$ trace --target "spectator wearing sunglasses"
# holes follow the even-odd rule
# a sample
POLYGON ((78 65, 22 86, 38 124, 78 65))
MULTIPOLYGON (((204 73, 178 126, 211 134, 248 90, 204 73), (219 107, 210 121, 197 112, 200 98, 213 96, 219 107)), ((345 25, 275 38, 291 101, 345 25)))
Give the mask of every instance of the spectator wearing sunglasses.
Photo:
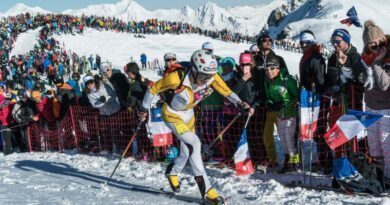
POLYGON ((164 66, 164 70, 162 74, 163 77, 165 75, 167 71, 172 65, 177 63, 177 57, 175 53, 166 53, 164 56, 164 62, 165 62, 164 66))
MULTIPOLYGON (((263 33, 257 40, 257 44, 260 51, 254 58, 256 68, 254 71, 254 79, 257 84, 256 86, 259 92, 259 101, 262 106, 259 107, 265 107, 265 99, 264 82, 266 78, 265 74, 265 70, 267 59, 272 57, 276 57, 279 62, 279 68, 285 75, 289 75, 288 69, 283 57, 279 56, 272 50, 273 44, 273 40, 267 33, 263 33)), ((262 161, 262 165, 269 167, 276 167, 277 163, 277 155, 275 150, 274 139, 274 126, 269 126, 264 128, 264 133, 263 142, 265 146, 267 154, 267 160, 262 161)), ((262 128, 265 120, 265 125, 270 124, 274 125, 277 121, 277 116, 272 112, 267 112, 265 118, 267 119, 263 119, 259 122, 262 128)), ((264 112, 265 110, 261 111, 264 112)))
MULTIPOLYGON (((301 84, 302 88, 322 95, 327 90, 325 84, 325 74, 326 64, 324 59, 320 52, 321 48, 317 43, 315 36, 313 32, 309 30, 303 30, 300 35, 300 43, 303 53, 300 63, 299 72, 301 84)), ((317 142, 318 158, 318 163, 313 163, 313 170, 323 169, 324 171, 331 166, 332 160, 331 150, 324 140, 323 135, 327 132, 328 120, 327 116, 329 111, 330 101, 328 98, 321 98, 320 108, 320 112, 318 118, 318 128, 313 139, 317 142)), ((305 153, 306 156, 310 153, 305 153)))
POLYGON ((112 85, 117 96, 122 109, 126 109, 126 100, 128 96, 130 85, 129 81, 125 75, 117 69, 113 69, 109 63, 103 61, 102 65, 102 69, 104 74, 108 80, 110 82, 106 82, 112 85))
MULTIPOLYGON (((372 20, 365 22, 363 35, 364 49, 362 56, 362 60, 364 61, 368 75, 369 76, 372 72, 373 82, 372 88, 366 87, 365 93, 366 111, 384 115, 390 115, 390 48, 389 43, 390 37, 389 35, 385 35, 381 28, 377 26, 372 20)), ((369 154, 383 164, 384 164, 384 175, 388 178, 390 178, 390 155, 388 154, 390 151, 390 127, 386 125, 390 124, 390 119, 383 117, 368 129, 368 138, 369 154)))
MULTIPOLYGON (((285 163, 283 168, 278 172, 283 173, 297 170, 299 162, 299 157, 294 138, 295 138, 296 124, 297 108, 296 104, 298 99, 298 90, 296 81, 291 75, 286 75, 280 70, 278 57, 268 57, 265 70, 266 80, 264 81, 265 87, 267 110, 267 112, 272 112, 277 116, 276 123, 277 128, 284 154, 285 154, 285 163)), ((266 126, 274 126, 274 123, 266 124, 266 126)))
MULTIPOLYGON (((361 66, 360 55, 355 47, 351 43, 351 37, 348 31, 344 29, 337 29, 333 32, 330 40, 335 50, 328 60, 328 66, 326 75, 327 89, 325 95, 330 96, 335 99, 332 102, 332 111, 329 117, 329 126, 331 127, 342 114, 348 109, 363 110, 363 90, 364 92, 363 84, 358 81, 358 74, 361 66)), ((325 164, 324 174, 329 174, 332 170, 332 164, 330 161, 325 164)), ((343 147, 340 147, 335 150, 335 158, 339 158, 343 152, 343 147)), ((327 149, 327 155, 331 155, 330 150, 327 149)))

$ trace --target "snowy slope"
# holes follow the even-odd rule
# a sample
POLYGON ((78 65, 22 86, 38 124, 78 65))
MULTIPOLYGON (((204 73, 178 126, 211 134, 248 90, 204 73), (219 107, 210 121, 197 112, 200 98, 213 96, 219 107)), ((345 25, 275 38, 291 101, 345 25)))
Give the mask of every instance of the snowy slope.
MULTIPOLYGON (((179 204, 190 204, 185 201, 139 190, 141 187, 170 188, 164 176, 164 172, 167 165, 162 163, 153 163, 139 162, 129 158, 122 161, 113 178, 111 185, 107 187, 102 186, 112 171, 119 159, 111 156, 104 157, 83 155, 70 153, 36 153, 14 154, 6 156, 0 155, 0 204, 58 204, 62 205, 77 204, 160 204, 164 205, 179 204)), ((308 204, 330 204, 334 205, 345 204, 368 204, 389 203, 390 199, 355 197, 341 195, 326 191, 319 192, 304 190, 300 188, 287 188, 276 181, 256 173, 249 177, 236 177, 233 171, 228 169, 217 169, 207 168, 211 181, 224 197, 229 197, 228 204, 289 204, 293 205, 308 204)), ((199 197, 199 192, 193 177, 185 171, 181 176, 182 188, 181 193, 190 196, 199 197)))
POLYGON ((17 40, 15 43, 14 47, 11 51, 10 56, 22 54, 24 54, 29 51, 32 50, 37 42, 39 32, 42 28, 41 27, 34 30, 30 30, 26 32, 22 33, 18 36, 17 40))
MULTIPOLYGON (((193 34, 189 35, 146 35, 146 39, 135 38, 131 35, 124 33, 115 33, 107 31, 98 31, 94 29, 86 29, 85 34, 80 36, 66 35, 56 36, 62 46, 64 42, 66 49, 81 55, 86 55, 87 57, 92 54, 94 57, 97 53, 102 57, 102 61, 110 61, 118 68, 122 68, 129 61, 132 56, 138 62, 142 53, 145 53, 150 61, 156 58, 163 64, 163 55, 168 52, 173 52, 177 54, 179 61, 189 61, 191 56, 194 51, 200 49, 202 44, 207 41, 213 42, 216 54, 225 57, 229 56, 235 58, 237 62, 241 52, 249 49, 250 44, 238 44, 214 40, 206 37, 193 34)), ((284 57, 288 66, 290 71, 293 75, 298 74, 298 69, 300 54, 276 50, 276 53, 284 57)), ((148 71, 147 76, 153 79, 158 79, 157 72, 148 71)))
POLYGON ((18 3, 3 13, 0 13, 0 16, 5 16, 3 17, 11 16, 15 16, 19 14, 28 12, 29 13, 32 15, 37 15, 38 13, 42 14, 51 13, 51 12, 45 10, 39 7, 30 7, 22 3, 18 3))

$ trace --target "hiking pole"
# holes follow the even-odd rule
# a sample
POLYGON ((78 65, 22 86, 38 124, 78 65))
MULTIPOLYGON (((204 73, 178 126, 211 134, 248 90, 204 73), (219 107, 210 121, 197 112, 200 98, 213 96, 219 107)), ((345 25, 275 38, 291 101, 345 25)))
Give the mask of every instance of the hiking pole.
POLYGON ((128 144, 127 145, 127 146, 120 158, 114 169, 109 178, 104 184, 104 185, 108 185, 108 184, 112 178, 114 174, 120 163, 126 154, 132 143, 137 135, 139 130, 140 130, 141 126, 144 121, 145 120, 141 120, 138 124, 138 125, 128 144))
POLYGON ((204 153, 209 153, 209 150, 215 145, 218 140, 222 140, 222 138, 224 134, 234 123, 242 114, 240 111, 229 123, 218 135, 208 146, 206 145, 204 150, 203 153, 206 154, 204 153))

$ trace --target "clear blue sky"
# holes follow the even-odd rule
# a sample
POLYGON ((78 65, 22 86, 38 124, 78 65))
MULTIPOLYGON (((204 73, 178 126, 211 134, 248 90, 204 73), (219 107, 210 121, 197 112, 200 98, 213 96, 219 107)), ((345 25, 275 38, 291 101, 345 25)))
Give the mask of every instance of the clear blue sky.
MULTIPOLYGON (((38 6, 46 10, 55 12, 62 11, 68 9, 76 9, 83 8, 87 6, 92 4, 113 3, 119 2, 121 0, 0 0, 0 12, 4 12, 13 6, 17 3, 23 3, 31 7, 34 6, 38 6)), ((136 0, 140 5, 149 10, 164 9, 175 8, 179 9, 187 5, 192 6, 190 7, 195 8, 209 1, 209 0, 136 0)), ((265 4, 273 0, 211 0, 212 2, 216 3, 222 7, 230 7, 242 5, 247 5, 252 6, 261 4, 265 4)))

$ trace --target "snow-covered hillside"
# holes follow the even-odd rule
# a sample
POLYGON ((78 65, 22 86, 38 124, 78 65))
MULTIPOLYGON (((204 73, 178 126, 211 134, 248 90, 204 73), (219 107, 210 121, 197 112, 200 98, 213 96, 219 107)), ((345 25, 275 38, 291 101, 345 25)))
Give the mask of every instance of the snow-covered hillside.
MULTIPOLYGON (((101 56, 103 61, 107 60, 113 63, 118 68, 123 68, 124 65, 129 62, 132 56, 134 60, 139 61, 140 56, 143 52, 148 56, 148 60, 153 61, 156 57, 162 63, 164 54, 168 52, 173 52, 177 54, 179 61, 189 61, 191 56, 194 51, 200 49, 204 42, 209 41, 213 43, 215 50, 215 54, 224 57, 231 57, 235 58, 237 62, 241 52, 249 49, 250 44, 239 44, 215 40, 194 34, 190 35, 172 35, 168 34, 162 35, 147 35, 145 39, 134 38, 133 36, 125 33, 117 33, 106 31, 98 31, 94 29, 87 29, 83 35, 62 35, 54 37, 59 40, 61 45, 65 44, 67 50, 86 56, 98 54, 101 56)), ((277 54, 284 57, 288 66, 290 71, 293 75, 298 74, 298 67, 301 54, 280 50, 276 50, 277 54)), ((155 72, 147 72, 148 77, 155 80, 159 78, 155 72)))
POLYGON ((39 7, 29 7, 22 3, 18 3, 3 13, 0 13, 0 17, 14 16, 19 14, 21 13, 25 13, 27 12, 31 14, 32 15, 37 15, 38 13, 43 14, 52 13, 50 12, 45 10, 39 7))

